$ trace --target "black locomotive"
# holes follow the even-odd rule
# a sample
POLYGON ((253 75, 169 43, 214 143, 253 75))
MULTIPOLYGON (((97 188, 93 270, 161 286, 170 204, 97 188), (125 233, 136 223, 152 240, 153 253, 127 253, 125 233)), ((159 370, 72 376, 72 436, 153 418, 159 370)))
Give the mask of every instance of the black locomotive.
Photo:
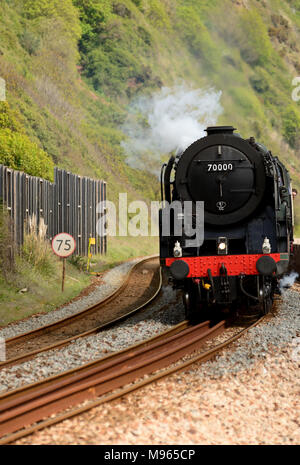
POLYGON ((258 309, 260 313, 267 313, 272 306, 273 298, 278 286, 278 279, 287 271, 293 239, 293 203, 289 173, 282 163, 263 145, 255 141, 253 137, 244 140, 231 126, 207 127, 207 136, 196 141, 179 155, 171 157, 168 163, 163 165, 161 174, 162 208, 160 212, 160 254, 161 264, 176 288, 182 289, 187 318, 192 318, 213 308, 240 307, 250 309, 258 309), (201 200, 204 204, 204 228, 201 243, 192 242, 191 227, 196 239, 197 229, 197 214, 196 205, 201 200), (187 232, 184 220, 187 216, 184 205, 188 200, 191 205, 187 232), (167 234, 164 228, 164 218, 167 213, 170 220, 170 228, 167 234), (172 207, 174 204, 183 206, 181 211, 172 207), (178 222, 183 226, 178 235, 178 222))

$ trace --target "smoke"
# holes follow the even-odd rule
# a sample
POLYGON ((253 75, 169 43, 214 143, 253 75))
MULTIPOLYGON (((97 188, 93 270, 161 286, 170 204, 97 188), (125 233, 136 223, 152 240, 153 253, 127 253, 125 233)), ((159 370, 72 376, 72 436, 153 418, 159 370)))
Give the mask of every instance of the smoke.
POLYGON ((296 279, 299 275, 297 272, 291 272, 289 275, 285 276, 281 279, 280 278, 279 285, 281 291, 282 291, 286 288, 292 287, 296 279))
POLYGON ((122 127, 123 131, 129 138, 121 144, 127 154, 127 163, 134 168, 145 169, 157 173, 160 169, 162 156, 174 151, 178 152, 184 150, 196 140, 206 135, 204 129, 208 126, 216 124, 218 118, 223 110, 220 103, 221 93, 214 90, 194 89, 184 83, 170 88, 164 87, 158 92, 148 97, 142 97, 133 102, 130 106, 127 122, 122 127))

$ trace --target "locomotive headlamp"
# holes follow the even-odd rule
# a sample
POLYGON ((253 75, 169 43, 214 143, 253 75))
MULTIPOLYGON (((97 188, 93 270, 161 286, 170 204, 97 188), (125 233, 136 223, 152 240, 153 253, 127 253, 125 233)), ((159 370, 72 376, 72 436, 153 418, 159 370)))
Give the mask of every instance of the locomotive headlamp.
POLYGON ((182 257, 182 249, 180 244, 178 240, 175 244, 173 251, 173 254, 175 258, 182 257))
POLYGON ((218 240, 218 244, 217 248, 219 256, 220 255, 226 255, 228 252, 228 242, 226 237, 219 237, 218 240))
POLYGON ((271 245, 269 240, 268 237, 265 237, 262 245, 262 253, 265 254, 270 254, 271 252, 271 245))

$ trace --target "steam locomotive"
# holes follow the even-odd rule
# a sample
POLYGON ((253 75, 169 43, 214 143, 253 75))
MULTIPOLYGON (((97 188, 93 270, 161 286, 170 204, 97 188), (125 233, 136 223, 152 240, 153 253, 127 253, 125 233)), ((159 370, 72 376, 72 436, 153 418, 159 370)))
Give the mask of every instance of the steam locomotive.
POLYGON ((162 206, 159 217, 160 245, 160 257, 161 265, 175 288, 182 290, 187 319, 192 319, 218 308, 234 308, 238 307, 265 314, 272 308, 274 294, 278 289, 278 279, 287 271, 293 242, 293 203, 290 177, 286 168, 267 148, 252 137, 244 140, 231 125, 206 128, 207 135, 193 143, 181 154, 170 158, 168 163, 162 165, 161 178, 162 206), (197 213, 196 204, 202 202, 203 212, 202 237, 198 230, 197 213), (169 229, 164 228, 164 217, 169 219, 169 229), (190 202, 191 207, 188 213, 184 205, 190 202), (171 206, 175 204, 181 206, 181 212, 171 206), (201 242, 196 240, 196 234, 201 237, 201 242))

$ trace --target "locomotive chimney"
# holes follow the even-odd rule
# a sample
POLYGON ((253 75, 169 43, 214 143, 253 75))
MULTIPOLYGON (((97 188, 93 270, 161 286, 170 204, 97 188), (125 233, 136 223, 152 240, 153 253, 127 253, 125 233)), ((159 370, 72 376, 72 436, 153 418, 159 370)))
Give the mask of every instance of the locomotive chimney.
POLYGON ((217 134, 233 134, 233 132, 237 129, 232 126, 217 126, 215 127, 209 127, 204 131, 206 131, 208 136, 210 135, 217 134))

